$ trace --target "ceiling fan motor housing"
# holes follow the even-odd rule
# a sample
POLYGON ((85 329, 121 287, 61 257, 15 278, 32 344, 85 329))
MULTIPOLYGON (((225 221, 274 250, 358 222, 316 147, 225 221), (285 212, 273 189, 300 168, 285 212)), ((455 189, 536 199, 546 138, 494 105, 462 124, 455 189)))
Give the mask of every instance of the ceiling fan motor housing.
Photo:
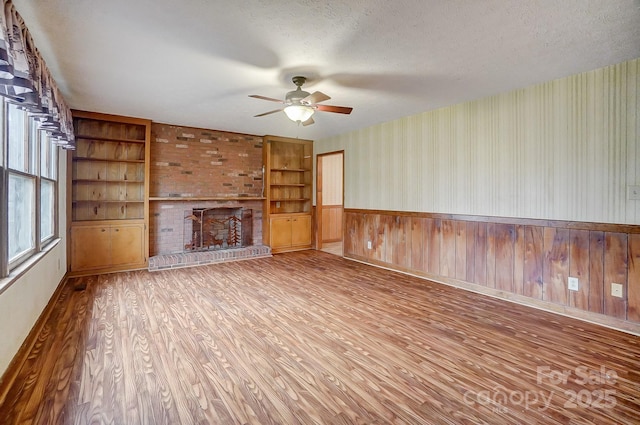
POLYGON ((301 100, 309 96, 310 95, 308 92, 304 91, 299 87, 295 90, 291 91, 286 94, 285 101, 286 104, 302 104, 301 100))
POLYGON ((287 93, 285 99, 285 103, 290 104, 302 104, 300 101, 311 94, 302 90, 301 87, 306 81, 306 77, 300 76, 293 76, 292 81, 297 87, 297 89, 287 93))

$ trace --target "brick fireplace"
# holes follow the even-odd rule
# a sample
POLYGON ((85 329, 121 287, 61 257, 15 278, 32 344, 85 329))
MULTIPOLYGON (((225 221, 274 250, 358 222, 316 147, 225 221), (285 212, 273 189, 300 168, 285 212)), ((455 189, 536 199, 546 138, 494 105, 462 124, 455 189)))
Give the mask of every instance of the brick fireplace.
POLYGON ((270 249, 262 245, 262 137, 154 123, 152 127, 150 175, 150 269, 176 267, 213 262, 218 260, 270 255, 270 249), (210 229, 200 231, 200 223, 203 219, 222 228, 212 234, 210 229), (235 222, 237 235, 229 235, 231 222, 235 222), (208 212, 210 216, 206 219, 203 212, 208 212))
POLYGON ((183 232, 185 252, 203 251, 221 249, 229 249, 252 245, 252 210, 241 208, 196 208, 185 211, 184 228, 183 232))

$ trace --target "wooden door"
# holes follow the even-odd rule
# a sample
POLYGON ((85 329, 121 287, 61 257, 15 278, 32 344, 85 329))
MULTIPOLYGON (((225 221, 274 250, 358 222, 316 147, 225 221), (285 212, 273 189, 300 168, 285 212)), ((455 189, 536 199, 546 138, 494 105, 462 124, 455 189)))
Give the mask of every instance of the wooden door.
POLYGON ((279 217, 271 218, 270 223, 270 233, 271 241, 270 245, 273 250, 290 247, 292 243, 292 236, 291 219, 290 215, 285 217, 279 217))
POLYGON ((78 226, 72 227, 71 232, 72 256, 71 267, 71 271, 88 270, 110 266, 111 259, 110 236, 110 230, 108 226, 78 226))
POLYGON ((296 246, 311 245, 311 216, 293 216, 291 223, 291 246, 296 246))
POLYGON ((139 264, 144 263, 144 225, 140 224, 136 225, 131 225, 113 226, 111 229, 111 261, 114 266, 130 264, 139 264))

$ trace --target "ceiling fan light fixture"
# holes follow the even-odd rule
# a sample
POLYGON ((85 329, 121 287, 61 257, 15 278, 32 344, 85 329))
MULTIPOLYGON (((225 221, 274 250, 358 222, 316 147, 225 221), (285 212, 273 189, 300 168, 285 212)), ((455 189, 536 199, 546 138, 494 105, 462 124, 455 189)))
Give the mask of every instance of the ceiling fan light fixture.
POLYGON ((318 90, 310 94, 300 87, 305 83, 306 78, 302 76, 296 76, 292 78, 293 83, 297 86, 296 90, 287 92, 284 100, 258 95, 249 95, 249 97, 265 100, 282 104, 284 107, 256 115, 254 117, 260 117, 284 111, 289 119, 305 126, 311 125, 315 121, 310 117, 318 110, 324 112, 328 112, 344 114, 350 114, 353 108, 349 107, 335 106, 319 104, 332 98, 318 90))
POLYGON ((304 105, 290 105, 284 108, 285 113, 289 119, 295 122, 305 122, 313 115, 315 111, 312 107, 304 105))

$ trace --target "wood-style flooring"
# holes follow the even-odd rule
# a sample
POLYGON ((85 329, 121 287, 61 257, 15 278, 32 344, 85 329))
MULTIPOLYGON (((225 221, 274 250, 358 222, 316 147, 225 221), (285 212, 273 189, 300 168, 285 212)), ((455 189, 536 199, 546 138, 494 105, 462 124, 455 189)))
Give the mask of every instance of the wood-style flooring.
POLYGON ((341 241, 337 242, 322 243, 322 249, 320 249, 324 252, 329 253, 334 255, 343 256, 343 243, 344 242, 341 241))
POLYGON ((0 424, 506 424, 630 424, 640 422, 640 337, 635 336, 366 265, 317 251, 302 251, 261 259, 158 272, 139 271, 70 279, 0 410, 0 424), (87 283, 86 291, 72 291, 79 278, 87 283))

